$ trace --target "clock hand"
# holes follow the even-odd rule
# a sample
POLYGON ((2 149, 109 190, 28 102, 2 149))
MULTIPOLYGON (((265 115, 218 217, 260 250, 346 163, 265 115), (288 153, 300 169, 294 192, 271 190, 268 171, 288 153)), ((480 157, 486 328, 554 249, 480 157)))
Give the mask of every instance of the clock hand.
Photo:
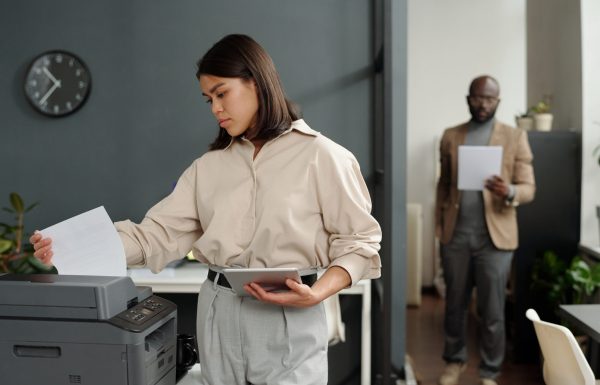
POLYGON ((56 82, 58 83, 54 83, 54 84, 47 92, 40 101, 40 105, 44 104, 46 101, 55 90, 56 88, 60 87, 60 82, 56 82))
POLYGON ((60 82, 50 73, 50 71, 46 68, 48 67, 43 67, 42 70, 55 84, 60 82))

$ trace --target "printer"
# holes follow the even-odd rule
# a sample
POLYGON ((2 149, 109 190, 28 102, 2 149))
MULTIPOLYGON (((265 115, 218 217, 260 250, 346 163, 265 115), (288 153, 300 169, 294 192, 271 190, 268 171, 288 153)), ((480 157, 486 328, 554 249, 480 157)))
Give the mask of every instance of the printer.
POLYGON ((176 380, 176 331, 177 327, 176 306, 171 302, 153 295, 149 287, 136 287, 130 277, 58 275, 20 275, 6 274, 0 276, 0 384, 5 385, 31 385, 36 384, 59 385, 174 385, 176 380))

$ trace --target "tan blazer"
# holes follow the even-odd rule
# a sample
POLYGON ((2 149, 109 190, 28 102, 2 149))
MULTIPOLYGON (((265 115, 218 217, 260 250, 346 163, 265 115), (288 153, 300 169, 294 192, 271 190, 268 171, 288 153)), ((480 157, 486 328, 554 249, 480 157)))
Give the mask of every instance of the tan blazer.
MULTIPOLYGON (((503 146, 503 154, 501 176, 506 182, 512 183, 515 187, 515 195, 511 204, 495 196, 487 189, 483 190, 484 211, 488 230, 494 244, 498 249, 507 250, 515 250, 518 245, 518 233, 516 215, 516 206, 533 200, 535 193, 535 183, 533 169, 531 162, 533 158, 526 132, 496 121, 488 145, 503 146)), ((436 195, 436 235, 443 245, 448 243, 452 238, 458 214, 461 194, 457 187, 458 146, 464 144, 469 123, 462 124, 445 130, 440 145, 440 153, 441 173, 438 181, 436 195)))

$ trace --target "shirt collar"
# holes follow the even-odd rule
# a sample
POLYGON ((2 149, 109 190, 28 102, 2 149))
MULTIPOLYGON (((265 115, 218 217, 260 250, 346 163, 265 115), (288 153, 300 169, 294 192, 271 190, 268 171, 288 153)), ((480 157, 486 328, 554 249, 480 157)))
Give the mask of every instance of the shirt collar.
MULTIPOLYGON (((313 136, 317 137, 320 133, 312 129, 307 125, 303 119, 299 119, 292 122, 290 128, 285 131, 280 135, 272 140, 275 140, 282 136, 283 136, 294 130, 307 135, 313 136)), ((230 143, 223 150, 227 150, 237 139, 232 137, 230 143)))
POLYGON ((314 136, 319 136, 319 132, 312 129, 308 126, 303 119, 299 119, 292 122, 290 129, 286 130, 284 134, 289 132, 293 130, 295 130, 307 135, 314 136))

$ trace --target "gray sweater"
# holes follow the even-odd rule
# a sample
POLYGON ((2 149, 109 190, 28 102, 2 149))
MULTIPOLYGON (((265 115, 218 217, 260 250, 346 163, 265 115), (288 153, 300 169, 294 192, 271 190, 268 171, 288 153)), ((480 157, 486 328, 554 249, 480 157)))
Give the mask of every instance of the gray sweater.
MULTIPOLYGON (((487 233, 487 227, 485 219, 483 196, 481 191, 461 191, 461 195, 459 211, 455 231, 478 233, 487 233)), ((490 140, 494 123, 494 118, 484 123, 470 122, 466 136, 464 145, 477 146, 487 146, 490 140)))

